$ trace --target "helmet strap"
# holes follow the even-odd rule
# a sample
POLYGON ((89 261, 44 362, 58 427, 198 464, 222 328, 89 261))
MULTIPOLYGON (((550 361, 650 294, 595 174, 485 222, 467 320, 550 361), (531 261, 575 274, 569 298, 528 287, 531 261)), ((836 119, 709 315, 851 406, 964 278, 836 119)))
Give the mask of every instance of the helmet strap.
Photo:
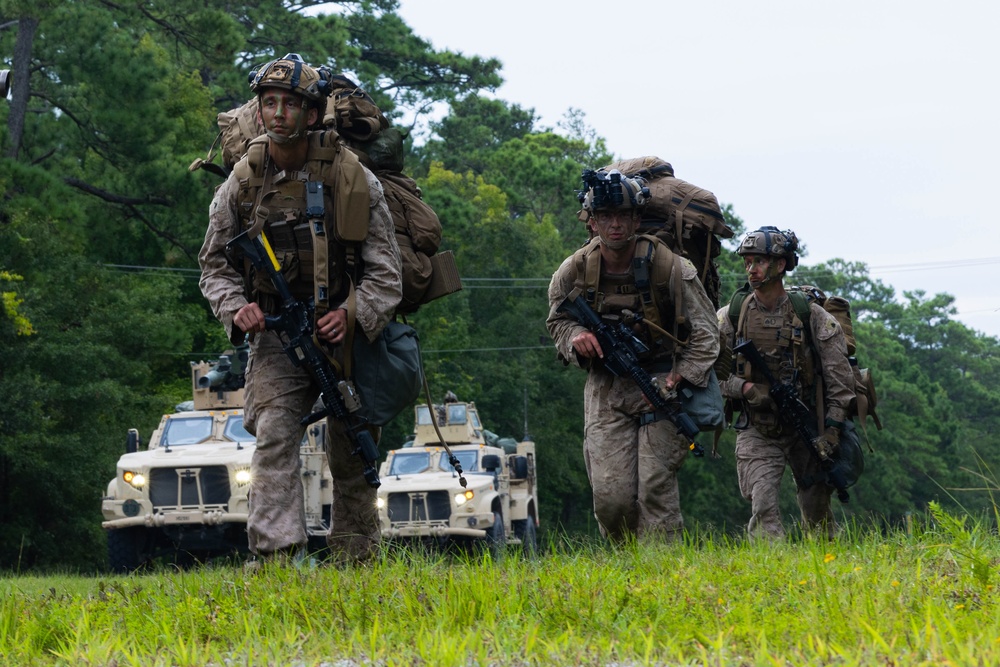
POLYGON ((637 237, 635 233, 624 239, 617 241, 611 241, 607 239, 598 226, 598 234, 601 240, 602 245, 611 250, 621 250, 629 246, 637 237))

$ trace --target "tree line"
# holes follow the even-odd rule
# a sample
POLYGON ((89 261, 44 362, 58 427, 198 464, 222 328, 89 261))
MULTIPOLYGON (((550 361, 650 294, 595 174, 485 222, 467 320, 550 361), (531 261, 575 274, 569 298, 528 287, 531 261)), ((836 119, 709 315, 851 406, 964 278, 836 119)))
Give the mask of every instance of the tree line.
MULTIPOLYGON (((539 449, 540 506, 543 529, 593 534, 589 489, 581 455, 583 372, 559 364, 545 328, 547 280, 559 263, 588 237, 576 214, 581 171, 621 158, 587 124, 582 111, 570 109, 557 128, 543 126, 533 111, 491 95, 502 82, 500 61, 435 49, 400 19, 396 0, 260 3, 208 0, 121 4, 98 0, 0 1, 0 43, 13 76, 10 100, 0 108, 3 156, 0 160, 0 557, 1 570, 62 567, 94 570, 104 562, 100 501, 131 426, 148 436, 162 414, 190 396, 189 362, 217 357, 228 345, 197 287, 197 256, 218 176, 186 168, 215 140, 215 116, 248 99, 247 76, 253 65, 290 52, 354 75, 393 121, 411 132, 407 166, 445 226, 443 249, 454 251, 466 288, 424 307, 409 320, 419 330, 429 382, 437 397, 449 390, 477 403, 487 428, 503 435, 535 438, 539 449), (428 111, 443 105, 448 113, 433 121, 428 111), (305 10, 323 4, 331 14, 312 15, 305 10)), ((953 296, 903 293, 869 276, 866 265, 840 260, 809 266, 807 257, 790 278, 851 299, 860 360, 876 377, 883 431, 869 430, 868 469, 842 512, 869 523, 895 522, 937 500, 949 508, 978 512, 991 506, 992 471, 1000 461, 1000 343, 957 322, 953 296)), ((682 504, 689 526, 737 533, 749 512, 737 491, 731 430, 720 440, 721 459, 688 460, 682 473, 682 504)), ((719 259, 725 296, 742 284, 743 271, 729 244, 719 259)), ((398 446, 412 430, 412 415, 404 413, 383 431, 382 450, 398 446)), ((759 226, 739 219, 734 201, 725 207, 730 225, 738 231, 759 226)), ((789 487, 785 512, 795 513, 789 487)))

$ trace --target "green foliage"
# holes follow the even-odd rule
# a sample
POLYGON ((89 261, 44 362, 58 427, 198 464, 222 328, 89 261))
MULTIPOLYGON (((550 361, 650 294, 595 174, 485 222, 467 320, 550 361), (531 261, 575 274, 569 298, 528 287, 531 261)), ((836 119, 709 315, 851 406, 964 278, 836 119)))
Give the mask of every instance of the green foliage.
MULTIPOLYGON (((590 494, 581 453, 583 372, 558 363, 545 329, 547 281, 560 262, 588 236, 576 216, 580 171, 611 162, 611 151, 573 108, 556 130, 539 127, 534 110, 480 95, 501 84, 499 61, 434 49, 400 20, 397 0, 279 3, 179 0, 169 3, 5 2, 0 5, 2 15, 37 20, 26 76, 13 82, 28 98, 27 110, 0 104, 6 159, 0 160, 0 471, 0 567, 98 567, 104 554, 97 507, 129 426, 147 431, 188 392, 187 352, 211 358, 229 346, 193 280, 216 176, 186 167, 208 149, 217 133, 216 114, 245 102, 250 68, 289 51, 356 77, 391 117, 421 125, 429 112, 449 107, 410 158, 427 201, 439 212, 444 228, 443 248, 455 252, 465 289, 424 307, 410 319, 420 332, 431 389, 438 400, 449 389, 477 403, 488 427, 502 435, 531 436, 538 441, 542 526, 594 533, 590 494)), ((835 260, 796 269, 789 282, 808 282, 852 300, 861 365, 874 371, 885 431, 869 430, 868 470, 840 515, 894 524, 936 502, 943 512, 980 512, 992 506, 992 491, 979 477, 1000 465, 1000 341, 975 333, 956 321, 953 296, 896 292, 870 276, 865 264, 835 260)), ((737 532, 749 511, 737 492, 730 431, 720 441, 721 460, 689 460, 681 472, 682 503, 689 527, 737 532)), ((728 203, 724 215, 737 234, 718 259, 724 297, 744 283, 742 263, 732 250, 746 226, 728 203)), ((412 414, 406 412, 384 430, 382 448, 397 446, 412 430, 412 414)), ((0 45, 11 54, 25 20, 0 32, 0 45)), ((782 500, 783 512, 795 521, 794 492, 788 480, 782 500)), ((73 653, 67 634, 53 639, 52 648, 73 653)))
POLYGON ((440 162, 446 169, 460 173, 470 171, 481 175, 487 170, 492 152, 509 140, 522 138, 534 131, 536 119, 533 109, 523 109, 518 105, 474 95, 468 95, 452 102, 449 114, 439 122, 430 124, 436 136, 428 141, 421 152, 427 162, 440 162))
POLYGON ((161 383, 176 373, 176 353, 190 351, 193 326, 202 318, 198 308, 179 303, 178 278, 145 274, 129 275, 96 267, 64 245, 56 223, 18 215, 0 230, 0 262, 24 276, 22 311, 35 330, 35 336, 12 336, 6 327, 0 353, 0 438, 0 564, 26 568, 71 563, 90 569, 102 567, 103 541, 96 512, 100 492, 108 482, 132 420, 150 420, 168 408, 159 392, 161 383))
MULTIPOLYGON (((388 548, 366 568, 268 566, 252 576, 229 564, 185 572, 164 571, 126 577, 23 577, 0 580, 0 662, 7 664, 60 665, 358 664, 411 665, 705 665, 854 665, 994 665, 1000 659, 998 597, 987 582, 964 572, 965 563, 951 557, 950 534, 917 518, 910 532, 854 529, 840 540, 773 544, 702 538, 679 544, 629 544, 612 550, 581 540, 551 540, 545 554, 531 561, 512 553, 499 562, 487 556, 447 558, 388 548)), ((981 557, 995 563, 1000 556, 997 543, 981 526, 953 524, 958 540, 979 541, 981 557)))
POLYGON ((933 546, 937 550, 943 550, 954 559, 959 566, 957 570, 970 572, 975 584, 982 588, 988 588, 992 574, 991 551, 992 536, 988 536, 990 530, 981 524, 971 529, 967 527, 970 517, 966 516, 959 517, 953 516, 943 510, 939 503, 932 501, 928 504, 929 512, 943 537, 948 539, 945 543, 933 546))

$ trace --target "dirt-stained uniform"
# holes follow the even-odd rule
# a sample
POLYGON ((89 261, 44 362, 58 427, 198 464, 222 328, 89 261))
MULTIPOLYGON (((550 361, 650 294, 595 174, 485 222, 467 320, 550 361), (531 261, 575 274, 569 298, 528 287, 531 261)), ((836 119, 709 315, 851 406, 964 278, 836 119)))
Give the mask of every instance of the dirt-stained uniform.
MULTIPOLYGON (((311 412, 320 392, 304 368, 292 366, 275 332, 269 331, 254 336, 246 377, 246 403, 245 426, 258 437, 251 467, 250 511, 248 521, 249 545, 252 552, 265 555, 306 545, 303 489, 299 474, 299 447, 305 430, 299 420, 311 412)), ((341 423, 331 416, 328 421, 326 449, 333 480, 333 505, 328 542, 335 554, 359 560, 368 556, 380 538, 376 509, 376 491, 365 482, 359 457, 350 454, 353 448, 341 423)), ((365 168, 370 198, 367 238, 359 245, 363 273, 356 289, 356 333, 374 340, 389 320, 401 298, 401 270, 399 250, 381 186, 375 176, 365 168)), ((235 171, 217 191, 211 207, 209 226, 199 257, 202 269, 201 290, 234 343, 243 341, 243 333, 234 326, 233 317, 247 302, 243 276, 227 261, 224 245, 243 230, 237 209, 239 184, 235 171)), ((342 346, 336 347, 335 355, 342 354, 342 346)))
MULTIPOLYGON (((661 419, 640 425, 640 418, 653 410, 633 380, 614 376, 598 362, 593 363, 576 355, 572 340, 586 329, 566 314, 555 311, 574 288, 577 278, 578 255, 587 250, 588 246, 566 259, 552 277, 548 293, 550 308, 547 325, 560 357, 566 362, 588 369, 584 403, 585 416, 584 457, 593 493, 594 510, 602 535, 617 541, 629 535, 674 538, 683 527, 676 476, 689 451, 688 444, 669 420, 661 419)), ((665 329, 673 328, 673 301, 665 296, 675 294, 678 287, 682 303, 681 311, 689 325, 690 337, 687 345, 679 348, 673 370, 694 386, 705 387, 719 350, 718 330, 714 312, 694 267, 688 260, 675 256, 680 271, 673 272, 659 309, 665 329), (679 274, 681 284, 677 286, 674 281, 679 274)), ((621 275, 609 275, 601 268, 598 292, 602 294, 630 294, 633 298, 629 310, 642 313, 633 270, 621 275)), ((666 371, 661 354, 658 362, 642 363, 652 375, 666 371)), ((602 316, 619 312, 630 299, 618 299, 617 304, 601 309, 602 316)), ((671 252, 667 246, 656 240, 655 253, 671 252)), ((590 245, 602 242, 596 238, 590 245)))
MULTIPOLYGON (((795 430, 780 421, 769 398, 755 408, 743 399, 742 387, 749 378, 735 374, 720 382, 723 397, 735 400, 745 413, 737 422, 736 457, 739 486, 742 496, 751 503, 752 514, 747 531, 753 537, 782 538, 785 533, 779 510, 779 488, 786 464, 790 467, 797 486, 797 500, 805 528, 821 527, 832 538, 837 528, 831 508, 832 486, 814 480, 820 477, 820 461, 809 450, 795 430)), ((782 371, 797 367, 801 375, 812 375, 821 385, 826 420, 847 422, 850 403, 854 396, 854 374, 848 360, 845 337, 838 321, 815 302, 810 304, 810 337, 794 333, 796 324, 801 327, 787 293, 780 297, 772 310, 766 309, 751 290, 745 304, 742 336, 751 339, 764 357, 775 365, 771 372, 780 379, 782 371), (793 353, 793 338, 797 338, 801 349, 793 353), (797 364, 788 363, 794 357, 802 360, 797 364)), ((732 347, 736 342, 736 335, 727 306, 717 312, 720 332, 732 347)), ((799 386, 800 395, 808 404, 815 391, 815 381, 813 386, 799 386)), ((753 381, 761 382, 760 376, 755 376, 753 381)))

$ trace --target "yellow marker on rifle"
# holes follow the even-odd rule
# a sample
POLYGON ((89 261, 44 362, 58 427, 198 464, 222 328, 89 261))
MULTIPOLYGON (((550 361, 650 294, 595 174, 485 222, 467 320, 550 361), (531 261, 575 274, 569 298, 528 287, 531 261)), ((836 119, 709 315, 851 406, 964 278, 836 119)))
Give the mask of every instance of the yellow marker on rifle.
POLYGON ((280 272, 281 267, 263 231, 261 231, 259 235, 265 250, 275 270, 276 271, 280 272))

